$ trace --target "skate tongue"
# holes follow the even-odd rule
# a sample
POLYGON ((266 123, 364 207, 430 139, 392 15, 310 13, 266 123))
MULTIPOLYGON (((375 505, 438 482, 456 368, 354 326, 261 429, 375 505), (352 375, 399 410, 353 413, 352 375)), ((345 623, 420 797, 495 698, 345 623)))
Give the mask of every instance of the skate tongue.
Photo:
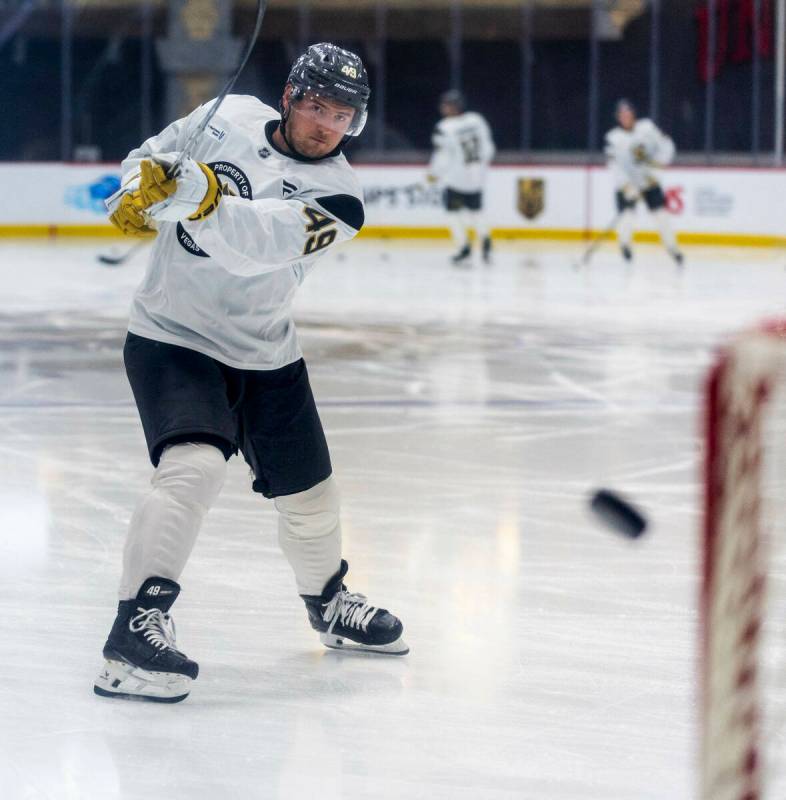
POLYGON ((144 582, 137 595, 136 600, 137 604, 146 609, 153 608, 157 608, 166 614, 179 595, 180 589, 179 584, 174 581, 165 578, 155 577, 151 577, 144 582))
POLYGON ((340 563, 340 567, 337 573, 332 576, 324 587, 321 598, 323 602, 329 602, 335 595, 335 594, 343 589, 343 579, 348 571, 348 563, 342 559, 340 563))

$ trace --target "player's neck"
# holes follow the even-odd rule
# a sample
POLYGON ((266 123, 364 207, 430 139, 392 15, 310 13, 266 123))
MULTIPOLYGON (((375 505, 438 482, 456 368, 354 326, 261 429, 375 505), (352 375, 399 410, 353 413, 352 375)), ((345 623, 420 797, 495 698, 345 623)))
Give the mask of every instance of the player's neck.
POLYGON ((285 138, 279 125, 275 130, 271 138, 273 143, 282 151, 287 154, 292 154, 292 151, 285 138))

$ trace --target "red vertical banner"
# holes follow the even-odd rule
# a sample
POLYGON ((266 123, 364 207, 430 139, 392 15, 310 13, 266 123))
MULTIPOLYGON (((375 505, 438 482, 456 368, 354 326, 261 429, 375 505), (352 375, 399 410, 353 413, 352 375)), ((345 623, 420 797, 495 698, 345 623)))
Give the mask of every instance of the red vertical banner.
POLYGON ((732 63, 743 63, 752 60, 753 54, 753 38, 755 11, 755 4, 754 0, 739 0, 739 9, 734 48, 731 57, 732 63))
POLYGON ((760 55, 766 58, 772 58, 774 54, 774 5, 773 0, 762 0, 762 6, 758 47, 760 55))
POLYGON ((757 46, 759 55, 764 58, 771 58, 773 54, 774 24, 773 0, 761 0, 758 41, 754 42, 754 27, 756 8, 755 0, 717 0, 715 7, 716 48, 712 65, 708 65, 709 36, 710 18, 708 1, 701 4, 694 10, 698 28, 697 67, 700 78, 705 84, 711 76, 716 79, 729 59, 734 64, 750 62, 753 58, 753 48, 757 46), (733 27, 733 51, 729 55, 730 33, 733 27))
POLYGON ((715 52, 712 65, 708 65, 710 15, 709 10, 709 4, 705 3, 697 8, 695 12, 699 28, 698 67, 700 79, 706 83, 711 77, 716 79, 727 59, 728 49, 730 10, 730 0, 717 0, 715 7, 715 52))

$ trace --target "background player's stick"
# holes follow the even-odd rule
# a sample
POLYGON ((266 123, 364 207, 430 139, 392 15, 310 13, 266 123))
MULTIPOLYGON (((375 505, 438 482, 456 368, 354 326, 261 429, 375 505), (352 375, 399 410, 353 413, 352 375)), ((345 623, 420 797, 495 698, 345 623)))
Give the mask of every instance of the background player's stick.
MULTIPOLYGON (((190 156, 191 151, 199 137, 203 132, 225 98, 229 93, 246 64, 252 52, 259 33, 267 6, 267 0, 257 0, 257 11, 255 27, 249 39, 244 55, 235 71, 225 85, 200 123, 190 135, 175 162, 167 170, 167 177, 177 177, 180 165, 184 159, 190 156)), ((114 210, 121 197, 128 191, 122 187, 104 202, 110 214, 114 210)))
POLYGON ((615 230, 619 221, 622 212, 617 212, 612 220, 609 224, 590 244, 576 265, 577 267, 582 266, 586 266, 594 253, 598 248, 615 230))
POLYGON ((97 260, 102 263, 111 266, 118 266, 124 264, 137 254, 146 243, 145 241, 138 241, 128 248, 123 252, 98 253, 97 260))

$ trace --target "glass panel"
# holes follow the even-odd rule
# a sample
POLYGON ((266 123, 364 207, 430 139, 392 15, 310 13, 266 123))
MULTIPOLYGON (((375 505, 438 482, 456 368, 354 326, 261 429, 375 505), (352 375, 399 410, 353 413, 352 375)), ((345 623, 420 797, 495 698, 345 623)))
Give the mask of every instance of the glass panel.
MULTIPOLYGON (((583 158, 588 146, 590 114, 590 7, 536 2, 532 12, 531 64, 526 65, 522 39, 527 7, 505 8, 461 0, 461 81, 470 105, 488 117, 501 150, 511 151, 511 159, 526 145, 555 159, 565 150, 583 158), (531 94, 525 91, 527 74, 531 75, 531 94)), ((451 86, 451 3, 397 6, 397 0, 359 0, 358 9, 336 8, 328 12, 314 5, 309 15, 310 41, 331 40, 358 51, 367 63, 373 87, 379 65, 377 51, 385 52, 384 97, 374 93, 368 130, 354 148, 429 151, 439 95, 451 86), (378 48, 378 13, 384 2, 385 47, 378 48), (378 117, 374 105, 383 99, 386 106, 378 117)), ((143 94, 131 76, 142 75, 141 5, 101 7, 80 1, 74 17, 73 62, 73 144, 98 146, 102 159, 118 159, 142 138, 143 94), (106 33, 117 37, 113 52, 106 33)), ((758 149, 765 164, 773 149, 775 0, 715 0, 717 44, 713 140, 715 153, 750 156, 756 144, 754 120, 758 120, 758 149), (759 96, 757 107, 753 91, 757 51, 759 96), (758 8, 760 32, 756 43, 754 20, 758 8)), ((0 47, 0 103, 16 111, 1 118, 2 159, 59 159, 61 143, 60 2, 53 2, 20 20, 0 47)), ((658 124, 673 137, 681 155, 703 159, 705 146, 708 19, 707 0, 660 0, 660 31, 657 41, 658 124)), ((613 119, 614 101, 629 96, 644 117, 651 109, 652 17, 650 3, 609 2, 598 3, 597 155, 613 119), (624 8, 629 17, 615 38, 612 26, 625 19, 624 8)), ((276 104, 297 46, 301 5, 294 3, 271 8, 259 44, 236 90, 257 94, 266 102, 276 104)), ((153 51, 150 118, 153 129, 162 128, 166 78, 153 51)), ((167 0, 153 0, 152 39, 166 35, 167 0)), ((253 3, 237 1, 233 31, 240 38, 248 31, 253 3)))
POLYGON ((465 67, 463 71, 463 88, 470 109, 479 111, 486 117, 493 131, 498 149, 515 149, 519 148, 521 123, 519 109, 521 89, 520 49, 517 41, 471 41, 464 41, 463 54, 465 67))
POLYGON ((388 104, 388 126, 387 135, 388 147, 407 149, 429 149, 431 145, 431 133, 438 119, 437 105, 440 94, 449 88, 450 78, 449 60, 445 41, 440 40, 389 41, 388 46, 386 91, 388 104))
POLYGON ((0 117, 0 139, 3 143, 0 153, 1 160, 58 160, 60 156, 60 86, 58 77, 60 73, 60 50, 51 38, 28 37, 22 32, 10 43, 0 50, 0 108, 6 110, 0 117), (37 98, 38 102, 30 102, 30 97, 37 98))
POLYGON ((533 149, 549 151, 556 150, 585 150, 587 145, 588 95, 588 83, 589 45, 587 40, 537 41, 533 42, 534 59, 533 70, 533 149))

